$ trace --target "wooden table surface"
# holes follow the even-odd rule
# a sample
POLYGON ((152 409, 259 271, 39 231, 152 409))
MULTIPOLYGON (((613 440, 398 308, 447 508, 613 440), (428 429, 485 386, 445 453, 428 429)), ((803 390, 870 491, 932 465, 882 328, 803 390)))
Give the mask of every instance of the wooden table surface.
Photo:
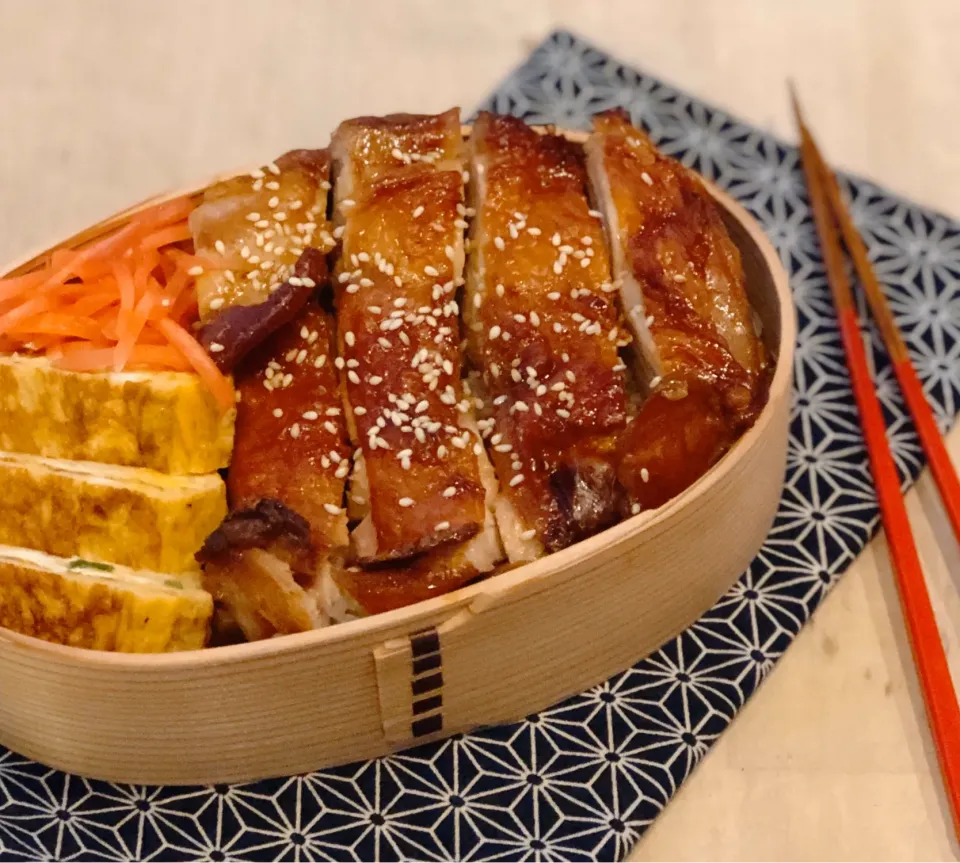
MULTIPOLYGON (((783 80, 796 79, 812 124, 831 160, 925 203, 960 216, 960 160, 957 156, 960 6, 956 0, 725 0, 622 1, 535 0, 298 2, 229 0, 0 0, 0 260, 5 260, 155 192, 291 146, 321 145, 340 119, 362 113, 440 110, 457 103, 469 111, 551 28, 566 26, 620 57, 778 133, 793 137, 783 80)), ((851 568, 760 690, 633 852, 632 859, 955 859, 960 853, 952 841, 882 536, 851 568)), ((955 677, 960 678, 960 556, 928 476, 909 497, 909 506, 955 677)), ((960 434, 953 434, 950 451, 960 459, 960 434)))

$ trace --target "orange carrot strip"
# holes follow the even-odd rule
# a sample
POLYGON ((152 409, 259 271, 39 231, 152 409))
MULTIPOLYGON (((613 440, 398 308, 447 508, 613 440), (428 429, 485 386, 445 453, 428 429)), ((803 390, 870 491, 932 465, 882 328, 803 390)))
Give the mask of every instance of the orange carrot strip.
POLYGON ((78 347, 72 350, 67 350, 54 360, 55 365, 62 369, 81 372, 100 371, 105 371, 110 369, 114 352, 112 348, 84 347, 78 347))
POLYGON ((139 245, 141 250, 152 249, 157 249, 163 246, 192 239, 192 235, 188 223, 185 221, 167 227, 146 236, 139 245))
POLYGON ((0 280, 0 301, 14 298, 30 292, 34 288, 38 287, 46 280, 47 274, 45 271, 38 271, 28 274, 4 279, 0 280))
POLYGON ((10 328, 10 335, 31 334, 39 334, 88 339, 96 339, 100 333, 100 328, 95 321, 89 318, 54 312, 45 312, 31 317, 10 328))
POLYGON ((136 224, 131 222, 112 235, 89 246, 80 251, 70 263, 66 264, 49 274, 45 284, 60 284, 72 276, 77 275, 80 267, 89 267, 95 263, 106 267, 109 261, 119 256, 133 245, 140 229, 136 224))
POLYGON ((77 251, 66 248, 60 248, 53 251, 51 255, 49 265, 51 269, 56 270, 62 267, 72 264, 74 260, 79 253, 77 251))
MULTIPOLYGON (((113 350, 109 348, 101 348, 85 345, 72 348, 65 346, 63 352, 54 358, 54 363, 60 368, 80 372, 112 371, 112 360, 113 350)), ((137 345, 132 351, 128 367, 155 368, 159 366, 173 371, 191 371, 192 367, 177 350, 168 344, 163 346, 147 345, 137 345)))
POLYGON ((145 290, 128 321, 128 327, 123 339, 118 342, 116 350, 115 365, 119 364, 119 370, 126 367, 151 311, 160 302, 159 293, 153 287, 148 285, 145 290))
MULTIPOLYGON (((115 330, 117 342, 115 359, 113 364, 115 372, 122 369, 133 343, 133 339, 129 333, 129 324, 136 301, 136 278, 126 263, 114 262, 113 269, 120 295, 120 307, 117 315, 115 330)), ((111 337, 109 324, 103 328, 104 336, 111 337)))
POLYGON ((84 296, 75 301, 69 308, 70 313, 83 317, 91 316, 119 302, 119 298, 115 290, 110 292, 102 292, 92 293, 84 296))
POLYGON ((67 343, 63 337, 55 335, 46 335, 39 334, 33 335, 21 343, 25 349, 34 352, 47 354, 58 349, 60 345, 67 343))
POLYGON ((53 303, 50 298, 41 296, 28 300, 22 304, 8 312, 0 316, 0 334, 6 334, 9 329, 24 320, 35 314, 46 311, 52 307, 53 303))
POLYGON ((159 204, 142 211, 134 216, 132 221, 142 229, 146 228, 150 232, 156 231, 172 223, 183 221, 187 218, 196 206, 190 196, 181 196, 181 197, 159 204))
POLYGON ((235 398, 232 384, 220 371, 204 349, 188 331, 170 319, 164 319, 158 322, 158 327, 172 345, 180 351, 208 387, 223 413, 235 406, 235 398))

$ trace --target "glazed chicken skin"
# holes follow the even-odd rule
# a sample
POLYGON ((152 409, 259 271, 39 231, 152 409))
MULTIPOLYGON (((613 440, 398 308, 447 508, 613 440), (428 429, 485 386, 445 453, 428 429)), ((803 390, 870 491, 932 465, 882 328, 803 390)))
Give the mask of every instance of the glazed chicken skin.
POLYGON ((340 398, 338 375, 334 363, 334 324, 331 316, 313 300, 293 324, 286 327, 243 364, 236 378, 241 398, 238 408, 234 457, 227 484, 229 502, 234 509, 250 508, 263 499, 276 499, 305 518, 310 527, 311 544, 316 553, 345 549, 348 543, 346 513, 342 505, 351 458, 340 398))
POLYGON ((472 229, 465 312, 471 361, 482 373, 488 411, 480 422, 502 487, 497 507, 498 527, 511 562, 529 560, 566 546, 612 523, 620 513, 622 496, 616 478, 616 445, 628 419, 625 369, 617 350, 631 340, 620 321, 600 219, 588 207, 586 170, 581 148, 558 135, 539 134, 517 118, 481 113, 470 138, 475 218, 472 229))
POLYGON ((486 518, 485 491, 480 474, 481 443, 468 426, 473 408, 461 385, 459 310, 456 295, 463 268, 463 206, 462 145, 457 110, 436 117, 402 115, 346 121, 334 133, 332 145, 336 174, 335 215, 343 231, 336 279, 339 357, 347 421, 361 472, 350 484, 365 489, 357 504, 364 517, 352 536, 354 554, 362 563, 381 563, 408 557, 442 545, 466 541, 483 530, 486 518))
POLYGON ((593 193, 603 208, 616 278, 626 314, 635 335, 638 374, 644 390, 642 404, 621 438, 619 479, 630 495, 631 512, 657 507, 685 489, 718 460, 756 417, 765 396, 765 361, 748 302, 739 252, 727 233, 716 205, 700 181, 679 163, 660 154, 644 133, 630 124, 625 112, 613 111, 595 116, 593 132, 586 146, 593 193))
POLYGON ((258 305, 291 276, 302 251, 313 247, 325 253, 331 250, 335 242, 327 222, 330 164, 327 150, 292 150, 259 170, 218 183, 206 190, 203 201, 190 216, 190 225, 197 253, 217 261, 217 266, 197 276, 196 287, 201 320, 206 323, 221 309, 239 305, 258 305))

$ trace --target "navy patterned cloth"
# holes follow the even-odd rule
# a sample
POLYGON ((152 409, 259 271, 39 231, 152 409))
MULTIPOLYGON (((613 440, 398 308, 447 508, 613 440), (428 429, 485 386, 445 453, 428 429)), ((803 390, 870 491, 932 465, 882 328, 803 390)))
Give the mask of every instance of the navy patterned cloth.
MULTIPOLYGON (((517 724, 492 728, 374 761, 287 779, 209 788, 119 786, 67 776, 0 749, 0 859, 472 860, 573 860, 622 859, 768 673, 851 561, 860 553, 879 523, 875 497, 796 149, 666 84, 624 66, 566 32, 551 35, 483 106, 536 122, 586 128, 591 113, 620 106, 651 131, 655 142, 735 196, 762 224, 790 273, 800 324, 787 480, 776 521, 759 554, 733 589, 687 632, 652 656, 595 688, 517 724)), ((941 426, 950 426, 960 397, 960 225, 860 180, 844 179, 852 206, 941 426)), ((877 333, 861 309, 896 460, 906 487, 918 475, 923 457, 877 333)))

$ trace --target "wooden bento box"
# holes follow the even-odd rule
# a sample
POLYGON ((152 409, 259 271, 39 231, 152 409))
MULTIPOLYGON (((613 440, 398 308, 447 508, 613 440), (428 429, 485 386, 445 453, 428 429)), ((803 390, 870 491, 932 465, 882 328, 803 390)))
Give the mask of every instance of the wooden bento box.
MULTIPOLYGON (((733 585, 766 538, 782 492, 788 438, 795 320, 787 279, 777 255, 755 221, 727 195, 708 185, 742 254, 749 296, 762 322, 762 337, 775 363, 768 402, 757 421, 726 456, 694 485, 659 509, 639 514, 574 546, 450 594, 395 611, 318 630, 251 643, 171 654, 145 655, 96 652, 65 647, 0 629, 0 744, 64 771, 113 781, 152 784, 223 783, 294 774, 373 757, 474 728, 521 718, 596 684, 637 662, 693 623, 733 585)), ((120 225, 139 209, 130 209, 66 242, 91 239, 120 225)), ((5 270, 24 273, 38 255, 5 270)))

